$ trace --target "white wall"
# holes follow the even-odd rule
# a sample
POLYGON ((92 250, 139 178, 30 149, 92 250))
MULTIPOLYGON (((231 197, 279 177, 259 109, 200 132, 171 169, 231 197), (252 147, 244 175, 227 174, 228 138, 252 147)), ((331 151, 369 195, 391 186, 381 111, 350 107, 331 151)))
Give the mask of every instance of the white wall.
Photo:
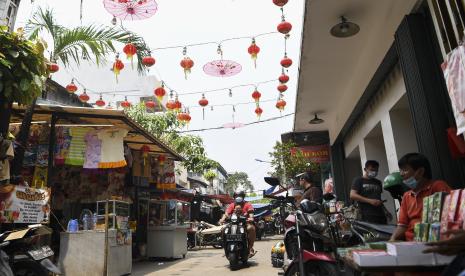
POLYGON ((418 151, 418 147, 414 128, 410 113, 408 109, 399 109, 390 111, 390 116, 391 120, 395 143, 395 147, 398 158, 400 158, 404 155, 408 153, 418 151))

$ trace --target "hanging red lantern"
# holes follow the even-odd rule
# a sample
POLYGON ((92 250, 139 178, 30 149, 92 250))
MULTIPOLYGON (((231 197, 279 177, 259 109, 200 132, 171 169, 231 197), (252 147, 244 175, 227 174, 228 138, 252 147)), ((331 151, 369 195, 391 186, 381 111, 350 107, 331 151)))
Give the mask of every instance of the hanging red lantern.
POLYGON ((86 90, 85 88, 83 93, 79 95, 79 99, 83 102, 85 103, 89 101, 90 97, 87 95, 86 90))
POLYGON ((162 101, 164 96, 166 95, 166 90, 164 88, 164 83, 162 82, 161 86, 156 88, 154 91, 154 94, 159 102, 160 105, 162 101))
POLYGON ((145 167, 146 161, 146 160, 148 157, 150 151, 150 147, 147 145, 143 145, 140 150, 141 150, 143 159, 143 163, 145 167))
POLYGON ((176 112, 180 112, 180 111, 182 107, 182 103, 178 100, 178 96, 175 97, 174 105, 174 109, 176 112))
POLYGON ((288 0, 273 0, 273 3, 278 6, 281 7, 282 7, 288 3, 288 0))
POLYGON ((75 93, 78 89, 78 88, 74 83, 74 79, 72 79, 71 83, 66 86, 66 90, 70 93, 75 93))
POLYGON ((50 72, 50 73, 54 73, 58 71, 59 71, 59 67, 58 64, 54 63, 49 63, 48 62, 47 67, 50 72))
POLYGON ((280 63, 282 67, 283 66, 285 68, 287 68, 291 66, 292 64, 292 59, 288 58, 286 54, 283 59, 282 59, 280 63))
POLYGON ((255 110, 256 116, 257 114, 257 116, 259 120, 263 112, 263 109, 258 106, 257 106, 255 110))
POLYGON ((289 76, 283 73, 282 74, 279 78, 278 81, 279 79, 280 83, 284 84, 288 82, 289 80, 289 76))
POLYGON ((121 107, 126 108, 124 109, 131 107, 131 103, 127 100, 127 97, 125 97, 125 99, 122 103, 121 101, 121 105, 120 103, 121 107))
POLYGON ((279 84, 277 88, 280 93, 281 93, 285 92, 288 88, 286 84, 279 84))
POLYGON ((210 102, 206 99, 204 94, 202 94, 202 98, 199 100, 199 104, 202 108, 202 111, 203 119, 205 118, 204 114, 205 112, 205 108, 208 104, 210 102))
POLYGON ((187 125, 189 124, 192 118, 191 117, 188 111, 186 114, 185 112, 185 115, 184 120, 187 125))
POLYGON ((187 79, 187 75, 191 73, 191 69, 194 65, 194 64, 193 60, 188 57, 185 56, 183 59, 182 61, 181 59, 180 65, 184 70, 185 75, 185 79, 187 79))
POLYGON ((281 111, 279 112, 283 111, 286 105, 286 101, 282 99, 279 99, 276 104, 276 108, 277 108, 281 111))
POLYGON ((105 102, 102 97, 102 95, 100 95, 99 100, 97 100, 95 104, 99 107, 103 107, 105 106, 105 102))
POLYGON ((171 111, 175 110, 176 106, 174 105, 176 105, 174 100, 172 99, 170 99, 166 104, 166 108, 170 111, 171 111))
POLYGON ((256 68, 256 62, 258 54, 260 51, 260 47, 256 45, 255 38, 254 39, 253 37, 252 42, 248 49, 248 53, 250 54, 252 59, 253 59, 255 68, 256 68))
POLYGON ((188 114, 184 112, 180 112, 177 114, 177 118, 183 125, 186 121, 186 114, 188 114))
POLYGON ((118 81, 118 76, 120 73, 120 71, 124 69, 124 65, 122 61, 119 59, 119 55, 117 55, 114 63, 112 68, 116 78, 117 83, 118 81))
POLYGON ((143 57, 142 62, 143 65, 147 67, 149 67, 153 66, 156 62, 155 58, 153 58, 149 53, 149 56, 147 56, 143 57))
POLYGON ((145 103, 146 108, 150 109, 154 109, 155 107, 155 102, 150 100, 146 102, 145 103))
POLYGON ((257 90, 256 90, 252 93, 252 97, 255 101, 258 106, 259 102, 259 101, 261 97, 261 93, 257 90))
POLYGON ((283 16, 283 19, 281 23, 279 24, 278 24, 277 28, 278 32, 282 33, 283 34, 287 34, 291 31, 292 27, 292 24, 286 21, 285 20, 283 16))
POLYGON ((166 160, 166 156, 164 155, 159 155, 157 158, 158 162, 160 166, 163 166, 166 160))
POLYGON ((124 46, 123 51, 126 55, 127 59, 130 59, 131 61, 131 65, 133 68, 133 56, 137 53, 137 49, 135 45, 131 43, 129 43, 124 46))

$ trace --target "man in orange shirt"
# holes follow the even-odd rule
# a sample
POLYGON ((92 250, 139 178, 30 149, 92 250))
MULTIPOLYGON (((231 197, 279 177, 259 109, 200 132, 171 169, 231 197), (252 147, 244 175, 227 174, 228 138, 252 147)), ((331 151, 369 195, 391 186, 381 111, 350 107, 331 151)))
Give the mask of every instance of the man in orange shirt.
POLYGON ((412 241, 414 237, 414 225, 419 222, 421 222, 423 203, 423 198, 431 195, 437 192, 450 192, 450 188, 446 182, 438 180, 431 180, 432 177, 431 166, 427 158, 423 155, 419 153, 409 153, 402 157, 398 163, 400 169, 400 173, 403 179, 403 183, 408 186, 411 190, 404 193, 400 209, 397 229, 392 235, 391 240, 403 240, 412 241))

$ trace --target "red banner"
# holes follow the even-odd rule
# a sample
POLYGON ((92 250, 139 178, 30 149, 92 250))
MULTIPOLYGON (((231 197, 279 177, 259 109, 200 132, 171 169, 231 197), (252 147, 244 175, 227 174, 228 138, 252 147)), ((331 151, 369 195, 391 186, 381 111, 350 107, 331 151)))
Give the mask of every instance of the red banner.
POLYGON ((326 145, 308 146, 296 147, 291 150, 291 154, 295 154, 297 150, 301 151, 302 153, 309 161, 317 163, 325 163, 330 162, 330 149, 328 144, 324 144, 326 145))

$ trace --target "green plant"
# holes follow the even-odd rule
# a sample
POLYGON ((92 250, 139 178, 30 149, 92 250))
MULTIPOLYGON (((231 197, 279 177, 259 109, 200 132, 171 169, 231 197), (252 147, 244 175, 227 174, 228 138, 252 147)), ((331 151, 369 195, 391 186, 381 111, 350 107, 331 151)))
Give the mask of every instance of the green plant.
POLYGON ((226 193, 230 194, 234 193, 235 190, 240 187, 245 190, 254 190, 254 187, 251 182, 248 178, 248 174, 244 172, 235 172, 233 173, 228 175, 228 178, 224 188, 226 193))
POLYGON ((208 182, 212 183, 215 178, 217 177, 217 173, 212 170, 210 170, 206 171, 203 175, 203 176, 208 182))

